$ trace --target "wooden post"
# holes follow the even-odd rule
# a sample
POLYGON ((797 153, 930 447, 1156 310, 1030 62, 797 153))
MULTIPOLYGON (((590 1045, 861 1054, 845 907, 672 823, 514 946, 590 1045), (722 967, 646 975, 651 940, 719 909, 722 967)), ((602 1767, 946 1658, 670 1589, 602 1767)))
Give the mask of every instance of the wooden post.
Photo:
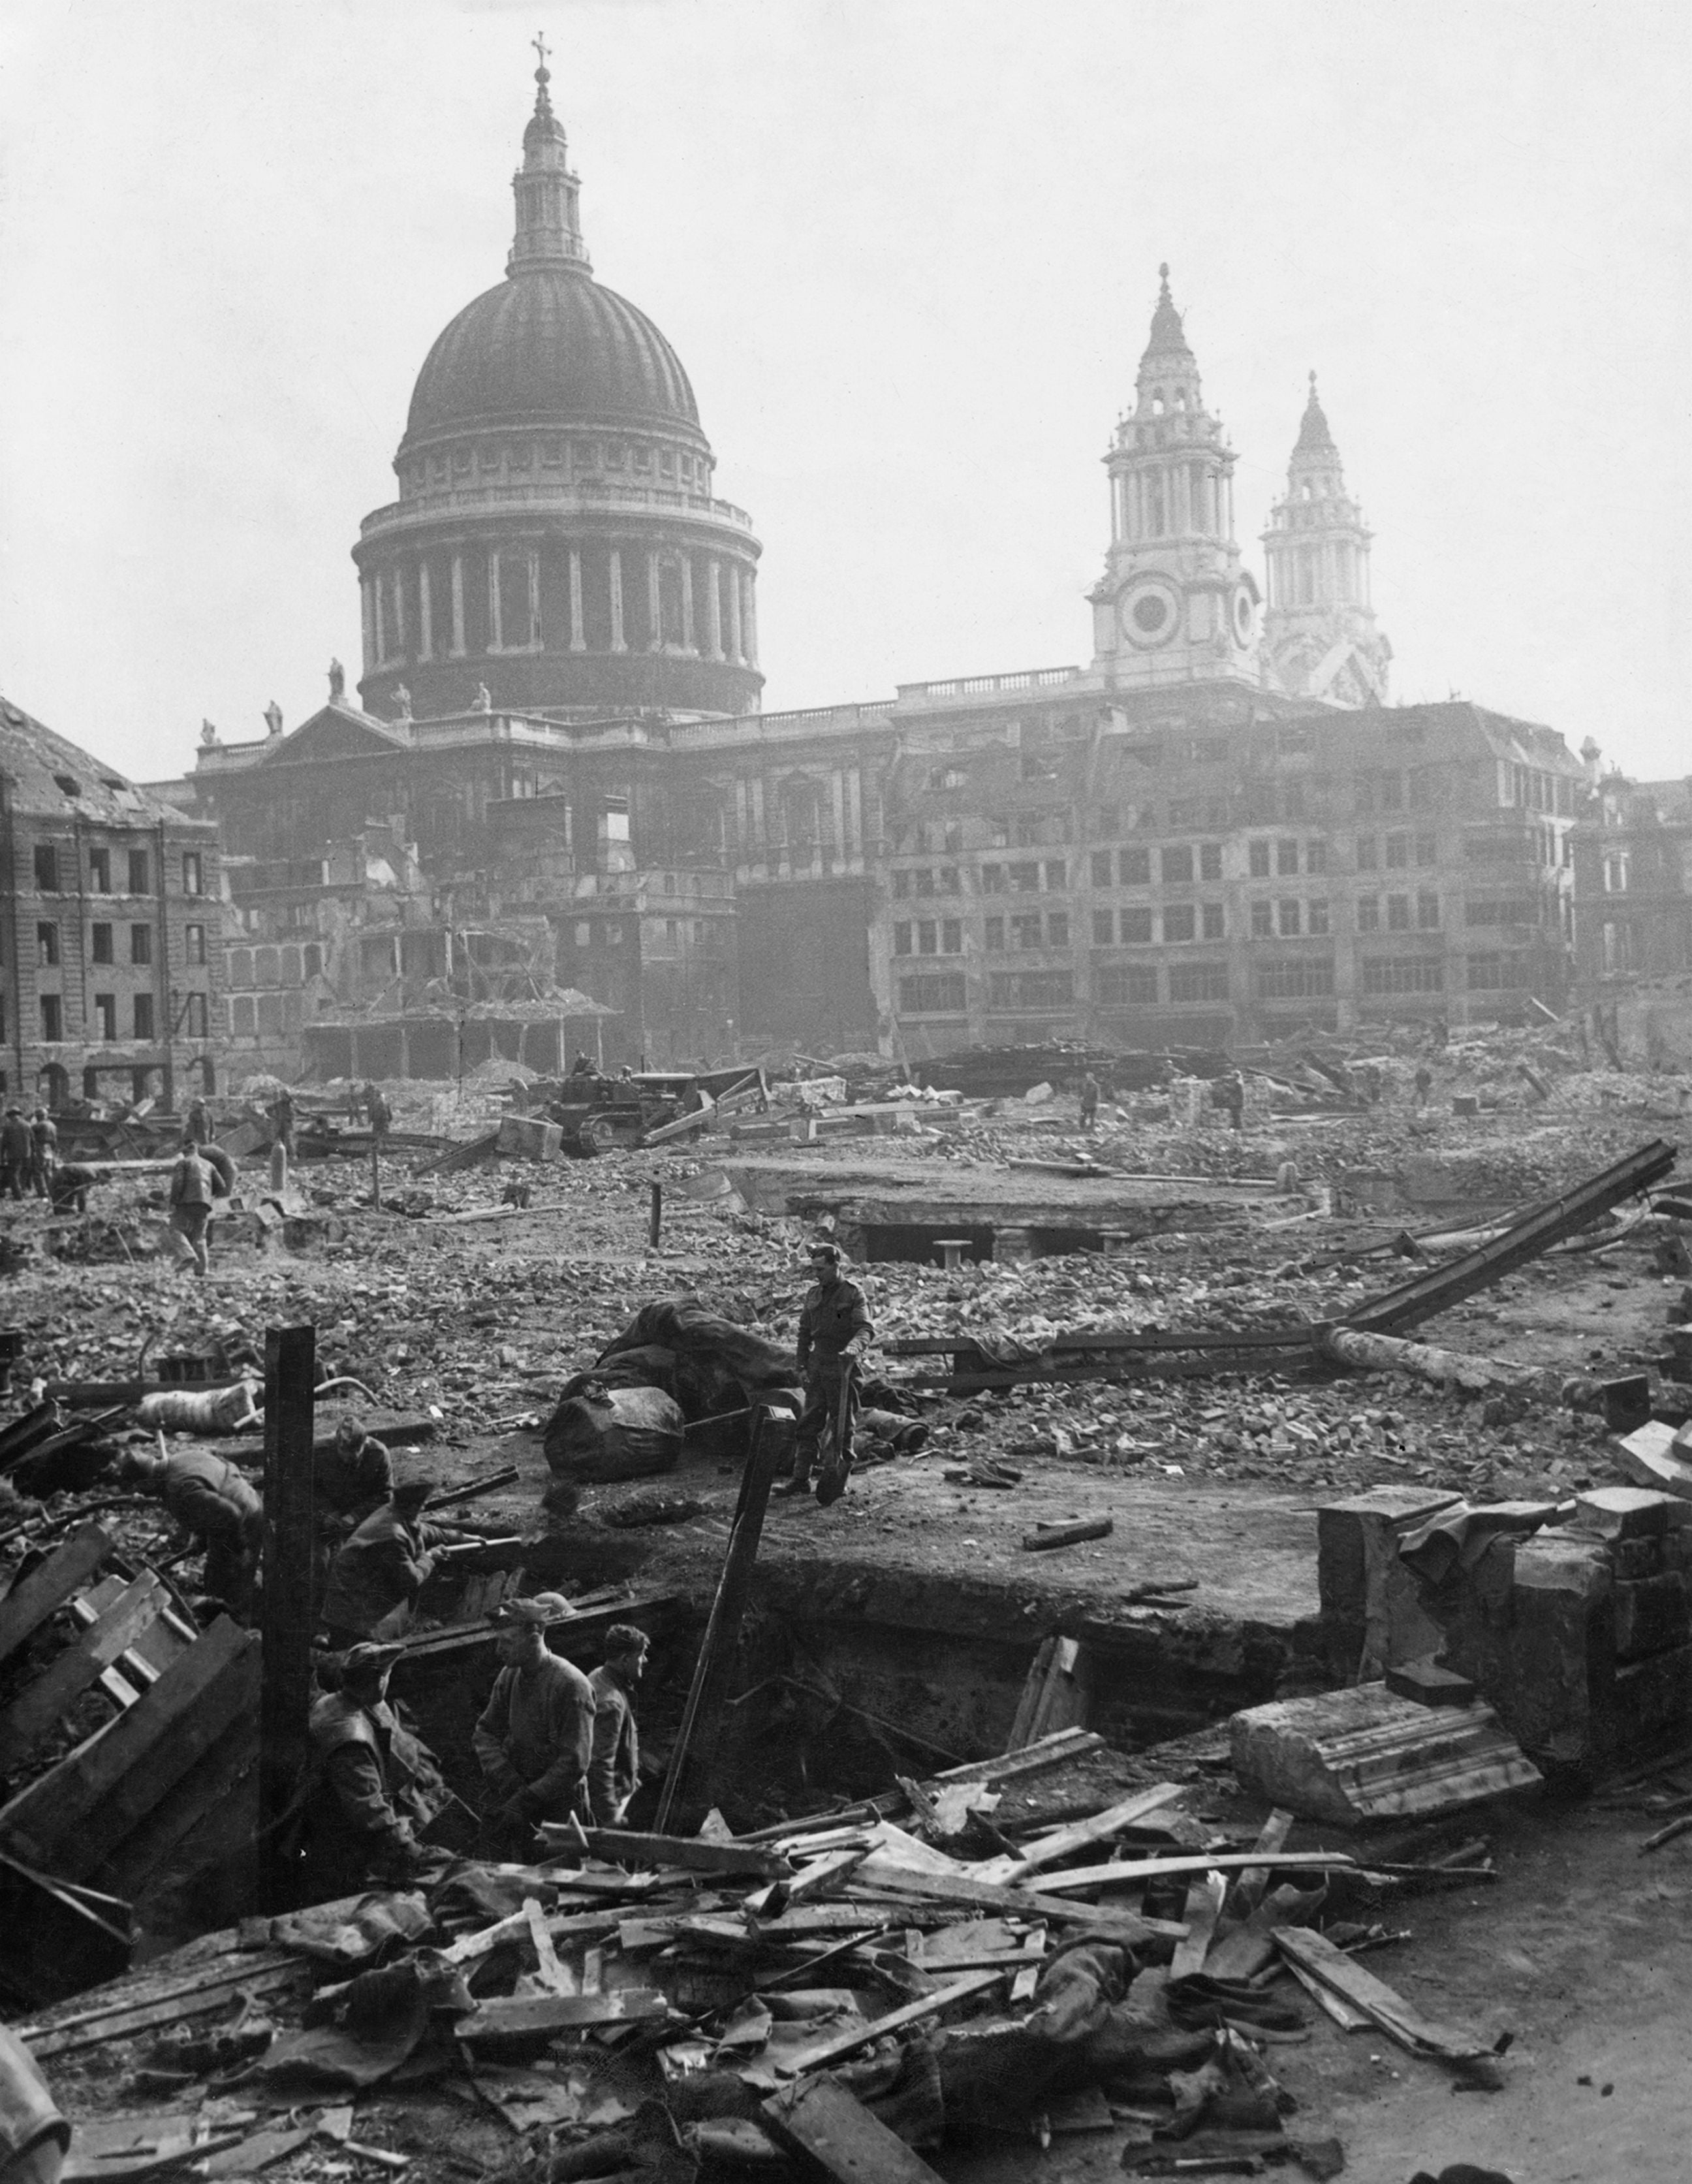
POLYGON ((773 1428, 773 1413, 766 1405, 753 1408, 749 1453, 720 1581, 671 1757, 654 1826, 655 1832, 666 1832, 694 1747, 708 1752, 714 1748, 736 1643, 745 1612, 781 1437, 773 1428))
POLYGON ((651 1184, 648 1224, 648 1248, 654 1251, 658 1249, 660 1239, 662 1216, 662 1184, 655 1181, 651 1184))
POLYGON ((292 1826, 278 1825, 305 1779, 309 1760, 308 1725, 311 1687, 312 1584, 314 1535, 312 1463, 314 1432, 315 1330, 309 1324, 266 1330, 264 1495, 265 1512, 262 1618, 262 1680, 259 1710, 261 1904, 269 1913, 293 1908, 298 1863, 292 1826))
POLYGON ((370 1150, 370 1172, 373 1210, 381 1211, 380 1157, 379 1142, 373 1132, 370 1150))

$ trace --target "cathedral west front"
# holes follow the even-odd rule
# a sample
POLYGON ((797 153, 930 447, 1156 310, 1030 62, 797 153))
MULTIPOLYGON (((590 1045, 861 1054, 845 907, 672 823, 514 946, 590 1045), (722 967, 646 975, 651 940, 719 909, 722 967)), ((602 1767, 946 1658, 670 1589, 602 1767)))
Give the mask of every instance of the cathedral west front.
MULTIPOLYGON (((234 744, 208 729, 181 799, 217 821, 242 929, 230 947, 230 1034, 260 1060, 335 1074, 443 1074, 443 1022, 484 1017, 567 989, 592 998, 607 1057, 663 1062, 770 1048, 928 1055, 966 1044, 1082 1036, 1122 1047, 1218 1046, 1382 1017, 1461 1021, 1558 996, 1567 983, 1571 922, 1568 840, 1583 771, 1556 732, 1462 704, 1394 707, 1370 591, 1370 538, 1312 380, 1255 576, 1236 536, 1233 453, 1206 396, 1165 266, 1128 404, 1105 451, 1104 554, 1085 664, 977 671, 797 714, 762 710, 752 521, 716 491, 716 461, 681 359, 649 316, 596 278, 543 56, 515 182, 514 237, 504 277, 454 317, 422 362, 394 461, 399 497, 366 517, 353 548, 364 642, 354 704, 337 669, 328 701, 293 727, 234 744)), ((555 1067, 576 1036, 536 1019, 524 1058, 555 1067)))

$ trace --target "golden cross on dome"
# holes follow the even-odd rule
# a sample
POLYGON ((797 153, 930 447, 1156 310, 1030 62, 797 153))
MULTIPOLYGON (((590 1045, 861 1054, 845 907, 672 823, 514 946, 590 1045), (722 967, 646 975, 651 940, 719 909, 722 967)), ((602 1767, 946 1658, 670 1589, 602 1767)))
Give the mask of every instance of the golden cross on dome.
POLYGON ((546 43, 543 32, 540 32, 532 42, 537 53, 539 63, 539 71, 543 80, 547 75, 546 64, 549 50, 546 43))

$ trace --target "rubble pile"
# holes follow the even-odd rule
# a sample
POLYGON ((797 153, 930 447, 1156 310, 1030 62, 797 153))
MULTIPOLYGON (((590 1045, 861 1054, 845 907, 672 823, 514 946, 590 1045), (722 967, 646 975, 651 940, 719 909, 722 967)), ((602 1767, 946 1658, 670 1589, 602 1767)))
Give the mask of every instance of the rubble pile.
POLYGON ((819 1819, 737 1835, 717 1812, 690 1836, 549 1826, 553 1857, 536 1867, 454 1860, 428 1882, 245 1921, 17 2026, 72 2118, 85 2173, 124 2175, 114 2158, 144 2153, 148 2176, 209 2160, 200 2174, 303 2176, 407 2166, 514 2179, 582 2177, 932 2179, 928 2153, 1061 2147, 1074 2134, 1110 2131, 1129 2174, 1271 2159, 1315 2179, 1340 2173, 1344 2149, 1285 2081, 1313 2016, 1356 2024, 1468 2090, 1501 2087, 1508 2027, 1444 2021, 1362 1966, 1355 1951, 1402 1935, 1403 1908, 1417 1897, 1498 1879, 1480 1844, 1452 1858, 1450 1836, 1370 1852, 1324 1847, 1293 1814, 1219 1788, 1206 1762, 1175 1749, 1164 1774, 1137 1769, 1071 1729, 819 1819))

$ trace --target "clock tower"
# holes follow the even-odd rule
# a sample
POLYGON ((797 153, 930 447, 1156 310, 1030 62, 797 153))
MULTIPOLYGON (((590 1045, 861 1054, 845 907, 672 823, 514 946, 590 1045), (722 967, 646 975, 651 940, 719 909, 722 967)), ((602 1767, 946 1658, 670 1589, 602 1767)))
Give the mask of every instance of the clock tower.
POLYGON ((1197 681, 1256 683, 1260 593, 1241 562, 1233 524, 1233 451, 1227 446, 1221 421, 1205 409, 1197 366, 1172 298, 1166 264, 1148 344, 1139 365, 1133 409, 1120 421, 1105 460, 1111 491, 1111 541, 1105 576, 1090 596, 1094 612, 1094 676, 1107 688, 1130 689, 1197 681))

